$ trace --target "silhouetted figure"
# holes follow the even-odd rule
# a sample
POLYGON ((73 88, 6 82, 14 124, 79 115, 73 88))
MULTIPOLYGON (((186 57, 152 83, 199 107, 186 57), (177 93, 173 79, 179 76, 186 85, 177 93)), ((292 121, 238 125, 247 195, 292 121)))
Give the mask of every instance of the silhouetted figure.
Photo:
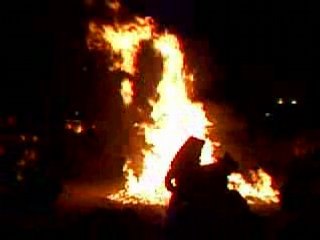
POLYGON ((250 230, 246 227, 248 223, 247 219, 250 218, 250 212, 245 200, 235 191, 229 191, 227 188, 228 181, 227 176, 232 172, 238 170, 238 165, 227 152, 217 163, 205 166, 200 166, 200 154, 205 141, 190 137, 177 153, 173 160, 165 180, 167 189, 172 192, 172 195, 168 209, 167 216, 167 222, 170 237, 174 239, 182 237, 186 239, 203 239, 215 237, 217 239, 224 239, 234 237, 233 233, 237 233, 237 239, 248 239, 249 235, 245 235, 245 230, 250 234, 250 230), (233 228, 232 232, 229 228, 233 228))
POLYGON ((202 148, 205 142, 202 140, 192 137, 190 137, 183 145, 175 156, 172 162, 169 170, 166 176, 165 180, 165 184, 167 189, 172 192, 178 193, 185 194, 185 189, 183 189, 190 179, 190 175, 192 175, 200 166, 200 157, 202 148))
POLYGON ((204 141, 193 137, 190 137, 183 145, 177 153, 172 161, 170 168, 166 176, 165 181, 165 186, 172 194, 169 205, 167 213, 167 223, 168 229, 172 238, 181 237, 181 234, 177 233, 182 227, 183 223, 186 219, 185 216, 187 205, 190 204, 193 193, 192 188, 192 181, 194 181, 197 170, 200 168, 200 160, 201 150, 204 144, 204 141))
POLYGON ((233 238, 242 239, 248 239, 252 238, 253 231, 249 228, 252 222, 252 216, 249 208, 246 202, 237 191, 230 190, 227 188, 228 180, 228 175, 238 170, 238 164, 227 152, 222 158, 218 159, 216 163, 201 167, 198 174, 196 191, 194 193, 194 197, 192 206, 193 218, 198 220, 197 232, 202 232, 202 238, 206 239, 212 237, 216 239, 229 239, 233 238))

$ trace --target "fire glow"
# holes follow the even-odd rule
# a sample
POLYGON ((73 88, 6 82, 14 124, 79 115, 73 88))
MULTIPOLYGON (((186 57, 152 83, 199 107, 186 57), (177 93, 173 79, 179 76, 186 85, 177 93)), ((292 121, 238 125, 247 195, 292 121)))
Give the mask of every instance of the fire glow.
POLYGON ((237 190, 241 195, 243 197, 247 200, 247 203, 252 205, 260 203, 261 204, 275 204, 279 203, 279 191, 272 189, 272 180, 270 176, 265 172, 261 168, 256 171, 250 171, 250 175, 252 183, 245 180, 243 176, 239 173, 233 173, 228 176, 228 188, 231 190, 237 190))
POLYGON ((138 54, 141 49, 141 43, 146 42, 150 43, 155 53, 161 56, 163 62, 161 78, 156 88, 156 95, 147 100, 152 109, 149 118, 152 120, 133 124, 143 131, 146 146, 140 150, 143 157, 143 164, 141 173, 137 176, 131 165, 132 159, 129 155, 123 169, 126 176, 125 188, 107 198, 126 204, 139 204, 166 205, 170 198, 170 193, 165 189, 164 180, 172 159, 185 141, 191 136, 206 140, 202 150, 201 165, 209 164, 215 162, 214 149, 220 144, 209 139, 209 129, 213 126, 206 116, 202 102, 192 102, 189 95, 192 91, 193 75, 187 71, 183 53, 179 39, 173 34, 166 32, 158 32, 153 20, 149 17, 143 18, 137 17, 129 23, 115 23, 111 25, 98 25, 90 22, 89 28, 88 47, 110 52, 112 60, 112 65, 108 70, 113 71, 121 71, 126 73, 126 77, 122 80, 120 92, 125 108, 134 108, 134 97, 139 93, 134 90, 134 86, 138 80, 136 75, 137 71, 136 63, 138 54))

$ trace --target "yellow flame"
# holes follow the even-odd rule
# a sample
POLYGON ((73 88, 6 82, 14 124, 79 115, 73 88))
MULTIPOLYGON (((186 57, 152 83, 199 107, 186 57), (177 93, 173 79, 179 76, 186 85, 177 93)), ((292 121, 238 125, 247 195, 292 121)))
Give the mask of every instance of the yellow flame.
POLYGON ((120 92, 123 100, 123 103, 127 106, 131 104, 132 103, 133 95, 133 86, 132 81, 131 83, 129 79, 124 79, 121 83, 121 88, 120 92))
MULTIPOLYGON (((129 168, 130 156, 124 168, 124 171, 127 175, 127 181, 125 189, 109 197, 124 202, 136 203, 139 202, 164 205, 169 201, 170 194, 166 189, 164 185, 164 178, 170 166, 171 160, 182 145, 191 135, 206 140, 206 143, 203 149, 201 159, 202 164, 213 163, 213 143, 207 138, 208 128, 211 124, 206 116, 201 103, 194 103, 189 99, 186 85, 186 81, 193 80, 193 76, 186 73, 184 59, 178 38, 174 34, 156 32, 151 18, 135 18, 135 21, 128 24, 110 26, 112 25, 103 26, 102 35, 105 42, 111 51, 113 55, 114 62, 111 70, 121 70, 133 76, 136 72, 135 59, 140 48, 140 42, 148 40, 153 44, 154 50, 161 54, 163 61, 163 69, 162 78, 157 87, 158 97, 156 101, 152 99, 149 101, 152 107, 151 117, 153 121, 151 124, 144 123, 139 125, 144 131, 146 145, 151 146, 151 148, 142 149, 142 153, 144 157, 142 174, 138 178, 134 174, 134 170, 129 168)), ((125 105, 132 101, 132 87, 128 79, 122 82, 122 95, 125 105)))
POLYGON ((107 25, 103 26, 103 37, 106 43, 108 43, 110 50, 113 55, 113 59, 114 63, 110 70, 114 71, 119 70, 123 71, 132 75, 134 75, 136 70, 135 61, 137 53, 140 48, 140 44, 142 41, 151 39, 153 30, 152 19, 150 18, 142 18, 136 17, 133 23, 131 23, 120 25, 119 24, 113 25, 107 25))
POLYGON ((159 96, 158 100, 152 104, 153 108, 151 115, 153 122, 152 124, 144 124, 145 138, 147 144, 153 147, 150 149, 144 149, 143 153, 144 157, 142 174, 138 178, 129 173, 125 193, 136 198, 140 202, 155 204, 165 204, 169 201, 170 194, 166 189, 164 185, 164 179, 170 165, 172 159, 183 143, 191 136, 195 136, 199 138, 206 139, 206 146, 203 150, 202 158, 202 163, 212 163, 213 146, 210 140, 206 138, 207 128, 210 124, 200 103, 192 103, 188 97, 185 85, 183 55, 180 49, 178 39, 173 35, 165 34, 154 40, 154 48, 160 52, 164 59, 163 76, 157 88, 159 96))
POLYGON ((270 176, 265 172, 261 168, 256 171, 250 171, 251 178, 253 183, 250 183, 245 180, 241 174, 237 173, 233 173, 228 176, 229 183, 228 184, 228 188, 232 190, 236 190, 247 200, 248 204, 262 204, 279 203, 279 191, 272 189, 272 180, 270 176))
MULTIPOLYGON (((143 158, 142 172, 137 177, 135 170, 131 166, 132 156, 129 156, 123 170, 126 175, 126 181, 125 188, 107 198, 125 203, 137 203, 167 205, 170 195, 164 185, 165 176, 170 166, 171 161, 184 142, 191 136, 206 140, 202 150, 201 159, 201 165, 209 164, 215 161, 213 155, 215 147, 219 144, 208 139, 208 130, 212 123, 208 120, 202 104, 198 102, 193 102, 188 94, 192 92, 192 84, 195 80, 193 75, 186 71, 183 52, 178 38, 174 35, 167 32, 161 33, 156 31, 156 27, 151 18, 142 18, 136 17, 132 22, 123 24, 105 25, 100 27, 92 22, 89 26, 90 33, 88 39, 88 47, 110 51, 113 62, 110 71, 123 71, 130 77, 122 81, 121 94, 125 105, 131 104, 134 94, 132 89, 133 81, 136 77, 136 58, 143 41, 151 42, 153 49, 160 54, 163 60, 163 66, 162 75, 157 87, 157 96, 148 100, 152 108, 149 121, 142 123, 134 123, 134 127, 138 126, 143 132, 145 139, 145 146, 141 151, 143 158)), ((254 184, 247 183, 240 174, 234 173, 229 176, 229 189, 234 189, 240 192, 250 203, 254 204, 252 197, 268 203, 279 201, 276 197, 278 193, 271 188, 271 178, 261 170, 256 174, 257 180, 254 184)))

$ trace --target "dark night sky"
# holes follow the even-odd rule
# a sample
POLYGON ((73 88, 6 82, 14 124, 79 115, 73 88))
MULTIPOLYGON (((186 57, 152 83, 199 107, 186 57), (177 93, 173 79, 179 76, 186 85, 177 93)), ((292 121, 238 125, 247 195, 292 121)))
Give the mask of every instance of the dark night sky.
MULTIPOLYGON (((318 45, 315 44, 314 35, 317 23, 315 6, 307 1, 281 1, 272 0, 266 1, 242 0, 210 1, 182 0, 125 0, 126 4, 135 12, 145 13, 156 17, 164 24, 172 26, 184 35, 193 38, 200 38, 208 40, 217 65, 225 70, 225 77, 219 81, 212 87, 217 89, 208 91, 209 96, 219 91, 222 98, 235 103, 241 103, 244 108, 254 100, 256 105, 262 103, 274 93, 273 86, 281 85, 285 94, 290 94, 290 86, 297 86, 301 89, 308 89, 302 92, 311 103, 317 95, 319 86, 315 69, 315 59, 318 54, 318 45)), ((2 32, 1 43, 2 71, 0 90, 2 109, 10 109, 14 104, 17 108, 24 109, 31 106, 37 109, 43 109, 45 100, 59 102, 59 98, 63 99, 65 81, 77 81, 72 76, 72 71, 61 66, 70 64, 73 58, 67 59, 72 53, 73 39, 81 38, 81 27, 85 17, 80 0, 67 1, 57 0, 58 1, 14 1, 3 3, 1 10, 1 26, 2 32)))

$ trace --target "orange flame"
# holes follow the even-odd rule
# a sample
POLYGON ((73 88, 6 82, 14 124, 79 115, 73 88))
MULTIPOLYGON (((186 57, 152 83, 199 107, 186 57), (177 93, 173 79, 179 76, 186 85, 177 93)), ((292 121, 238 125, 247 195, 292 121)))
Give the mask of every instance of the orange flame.
POLYGON ((113 25, 103 25, 101 29, 93 23, 89 24, 89 29, 93 36, 89 38, 88 43, 90 48, 96 48, 101 49, 105 48, 111 52, 112 56, 113 64, 109 70, 114 71, 120 70, 132 75, 134 75, 136 71, 135 62, 137 53, 140 48, 140 43, 143 41, 149 40, 152 38, 153 30, 153 23, 152 19, 148 17, 144 18, 136 17, 132 23, 123 24, 121 25, 117 24, 113 25), (101 41, 96 42, 96 36, 98 36, 108 45, 101 44, 101 41))
MULTIPOLYGON (((126 181, 125 188, 112 195, 108 196, 109 199, 131 204, 141 203, 145 204, 166 205, 170 197, 170 193, 166 189, 164 183, 165 176, 170 166, 171 161, 184 142, 191 136, 206 140, 202 150, 201 159, 201 165, 212 163, 216 160, 213 156, 215 147, 220 144, 208 139, 209 128, 213 125, 208 119, 201 103, 192 101, 188 93, 192 92, 192 85, 194 78, 192 74, 187 73, 183 54, 179 40, 176 36, 167 32, 161 33, 157 31, 153 21, 150 17, 144 18, 137 17, 130 23, 99 26, 93 23, 89 25, 90 34, 88 38, 88 47, 110 51, 113 63, 109 71, 124 71, 129 77, 123 80, 121 86, 121 93, 125 107, 131 104, 134 96, 133 89, 134 79, 136 79, 136 58, 143 41, 147 41, 151 43, 154 50, 160 54, 163 60, 163 66, 161 79, 157 87, 157 97, 149 98, 149 103, 152 108, 150 116, 152 120, 141 123, 134 123, 133 127, 138 126, 143 131, 145 139, 145 146, 141 151, 143 158, 143 164, 141 174, 135 176, 135 170, 130 166, 133 159, 129 155, 123 170, 126 175, 126 181)), ((252 196, 265 202, 276 201, 276 192, 270 187, 271 178, 261 170, 257 175, 257 183, 253 185, 245 182, 240 174, 234 173, 229 176, 229 189, 236 189, 250 203, 255 203, 250 200, 252 196)))
POLYGON ((241 174, 237 173, 233 173, 228 176, 229 181, 228 188, 232 190, 237 190, 242 196, 242 197, 246 199, 248 204, 264 204, 279 203, 279 191, 272 189, 272 180, 270 176, 265 172, 261 168, 256 171, 250 171, 251 178, 254 183, 250 183, 245 180, 241 174))
MULTIPOLYGON (((124 167, 124 171, 127 175, 127 182, 125 188, 116 194, 109 197, 119 201, 133 203, 143 203, 165 205, 171 196, 164 186, 164 178, 170 166, 171 160, 182 145, 191 135, 206 140, 201 157, 201 163, 206 164, 214 162, 213 155, 214 145, 208 137, 208 128, 212 125, 207 118, 202 104, 193 102, 189 99, 186 84, 187 81, 192 81, 194 77, 185 71, 184 55, 183 55, 178 38, 174 35, 169 33, 159 33, 155 31, 155 27, 151 18, 136 18, 132 23, 112 26, 103 26, 102 30, 97 31, 97 27, 91 27, 95 34, 100 33, 107 45, 107 49, 111 51, 114 62, 111 71, 120 70, 125 72, 132 76, 136 73, 135 60, 137 54, 140 48, 140 43, 147 40, 151 42, 155 51, 159 53, 163 59, 163 69, 162 78, 157 87, 157 92, 158 96, 157 100, 149 99, 149 102, 152 107, 151 117, 153 123, 144 123, 140 125, 144 132, 146 146, 152 146, 141 150, 144 157, 142 174, 137 178, 134 174, 134 170, 129 167, 131 159, 128 158, 127 163, 124 167)), ((131 103, 132 99, 132 86, 128 79, 122 82, 122 96, 125 104, 131 103)))

